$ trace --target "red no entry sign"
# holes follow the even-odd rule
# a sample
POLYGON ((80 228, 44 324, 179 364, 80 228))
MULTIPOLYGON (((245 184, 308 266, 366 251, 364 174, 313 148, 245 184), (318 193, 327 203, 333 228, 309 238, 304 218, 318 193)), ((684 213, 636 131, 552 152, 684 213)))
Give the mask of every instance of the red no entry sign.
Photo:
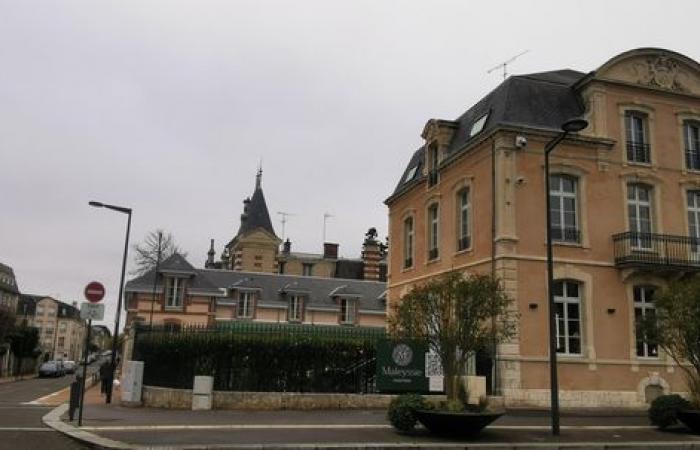
POLYGON ((85 288, 84 293, 85 297, 89 302, 94 303, 100 302, 103 298, 105 294, 105 289, 103 285, 99 282, 93 281, 88 284, 85 288))

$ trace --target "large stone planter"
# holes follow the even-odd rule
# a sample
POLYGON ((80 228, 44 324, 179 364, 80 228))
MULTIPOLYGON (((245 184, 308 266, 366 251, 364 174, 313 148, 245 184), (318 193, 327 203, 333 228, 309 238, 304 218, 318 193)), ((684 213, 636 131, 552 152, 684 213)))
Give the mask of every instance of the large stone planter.
POLYGON ((480 433, 482 429, 489 425, 504 414, 504 412, 454 412, 434 410, 416 410, 414 414, 420 423, 432 433, 436 434, 445 435, 472 436, 480 433))
POLYGON ((687 427, 695 433, 700 433, 700 410, 680 410, 677 414, 677 418, 687 427))

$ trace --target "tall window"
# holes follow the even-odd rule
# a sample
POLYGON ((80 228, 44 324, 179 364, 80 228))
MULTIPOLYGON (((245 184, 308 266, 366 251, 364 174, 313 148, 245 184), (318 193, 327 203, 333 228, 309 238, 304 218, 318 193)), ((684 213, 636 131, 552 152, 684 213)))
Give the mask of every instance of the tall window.
POLYGON ((642 324, 647 320, 653 320, 655 313, 655 309, 653 299, 655 288, 648 286, 636 286, 633 288, 635 319, 635 326, 637 331, 636 336, 636 354, 640 357, 658 357, 658 348, 657 344, 648 339, 641 329, 642 324))
POLYGON ((628 184, 628 216, 631 235, 632 248, 648 250, 652 248, 651 236, 652 228, 651 188, 647 186, 639 184, 628 184))
POLYGON ((428 260, 433 260, 439 257, 439 209, 437 204, 433 204, 428 209, 428 260))
POLYGON ((279 274, 283 274, 285 273, 285 269, 286 263, 285 261, 280 261, 278 264, 278 270, 279 274))
POLYGON ((303 301, 301 296, 295 295, 291 295, 289 301, 288 320, 291 322, 302 322, 302 313, 303 301))
POLYGON ((581 311, 580 287, 578 283, 570 281, 555 281, 553 291, 555 303, 557 344, 557 353, 575 355, 581 355, 581 311))
POLYGON ((457 210, 458 221, 457 228, 458 232, 457 241, 457 248, 459 252, 470 247, 471 243, 470 237, 471 237, 469 222, 470 218, 470 206, 469 189, 462 189, 457 195, 457 204, 458 212, 457 210))
POLYGON ((413 217, 407 217, 404 222, 404 268, 409 268, 413 266, 414 239, 414 226, 413 217))
POLYGON ((684 123, 684 136, 686 160, 686 168, 692 170, 700 170, 700 123, 688 121, 684 123))
POLYGON ((687 210, 689 231, 689 235, 691 242, 691 251, 696 254, 700 252, 700 191, 696 190, 687 192, 687 210))
POLYGON ((312 276, 313 274, 313 264, 309 263, 303 263, 302 266, 303 276, 312 276))
POLYGON ((580 234, 578 225, 577 210, 577 179, 568 175, 557 174, 550 176, 550 195, 551 209, 550 213, 552 228, 551 232, 553 240, 567 242, 579 242, 580 234))
POLYGON ((650 149, 648 137, 647 118, 646 114, 635 111, 628 111, 625 115, 626 138, 627 154, 627 160, 631 162, 642 163, 651 163, 650 153, 650 149))
POLYGON ((252 292, 243 291, 239 293, 239 299, 237 309, 237 316, 240 318, 252 318, 253 314, 254 293, 252 292))
POLYGON ((184 285, 184 280, 179 278, 166 278, 166 307, 171 308, 178 308, 182 307, 183 303, 184 285))
POLYGON ((355 321, 355 317, 354 302, 348 299, 342 298, 341 301, 341 324, 353 324, 355 321))
POLYGON ((432 186, 438 183, 439 179, 438 170, 438 149, 436 145, 429 146, 428 155, 428 186, 432 186))

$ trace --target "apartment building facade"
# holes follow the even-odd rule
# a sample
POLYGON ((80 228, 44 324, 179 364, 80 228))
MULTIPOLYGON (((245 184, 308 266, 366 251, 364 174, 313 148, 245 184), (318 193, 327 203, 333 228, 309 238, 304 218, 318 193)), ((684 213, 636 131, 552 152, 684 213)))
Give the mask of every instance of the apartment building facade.
POLYGON ((655 344, 636 331, 638 322, 654 310, 654 295, 670 282, 700 270, 700 64, 684 55, 663 49, 640 48, 617 55, 590 73, 562 70, 510 77, 455 120, 429 120, 422 133, 423 145, 413 154, 393 194, 388 199, 390 231, 388 308, 415 285, 449 270, 492 273, 501 278, 519 314, 518 338, 499 346, 492 375, 494 392, 503 395, 507 405, 545 406, 549 404, 548 319, 545 230, 544 145, 557 135, 564 121, 582 115, 590 126, 562 141, 551 156, 550 189, 557 326, 557 346, 562 406, 643 406, 660 393, 687 391, 681 371, 655 344))

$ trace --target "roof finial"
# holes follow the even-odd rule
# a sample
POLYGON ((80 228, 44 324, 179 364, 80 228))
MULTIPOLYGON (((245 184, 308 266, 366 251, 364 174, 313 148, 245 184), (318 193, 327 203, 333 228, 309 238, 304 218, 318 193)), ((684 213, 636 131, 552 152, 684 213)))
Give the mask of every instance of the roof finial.
POLYGON ((262 160, 260 160, 258 170, 256 177, 256 184, 255 189, 257 190, 261 189, 262 168, 262 160))

